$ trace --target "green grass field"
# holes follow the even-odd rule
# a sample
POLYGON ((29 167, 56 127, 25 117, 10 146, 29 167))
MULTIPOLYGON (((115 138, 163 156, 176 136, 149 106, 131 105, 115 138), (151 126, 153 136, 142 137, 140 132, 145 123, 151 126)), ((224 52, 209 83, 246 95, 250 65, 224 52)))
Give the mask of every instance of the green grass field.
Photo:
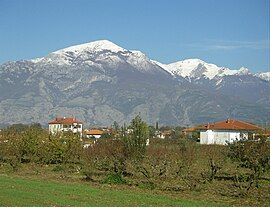
POLYGON ((110 187, 94 187, 87 184, 79 183, 72 183, 42 180, 38 179, 21 178, 8 176, 4 175, 0 175, 0 206, 23 206, 27 207, 34 206, 96 206, 100 207, 103 206, 127 206, 131 207, 136 206, 143 206, 147 207, 154 206, 181 206, 185 207, 214 206, 227 206, 222 204, 205 202, 206 201, 200 201, 184 200, 165 195, 150 194, 152 192, 140 192, 130 189, 110 189, 110 187))

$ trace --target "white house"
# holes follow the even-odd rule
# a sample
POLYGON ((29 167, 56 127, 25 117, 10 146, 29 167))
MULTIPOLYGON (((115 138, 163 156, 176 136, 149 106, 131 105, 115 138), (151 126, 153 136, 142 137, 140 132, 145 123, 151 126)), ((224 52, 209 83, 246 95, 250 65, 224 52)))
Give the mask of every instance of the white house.
POLYGON ((51 134, 55 134, 59 132, 65 132, 70 131, 74 133, 79 133, 81 137, 82 136, 83 128, 83 123, 75 118, 71 117, 62 117, 58 118, 54 118, 56 119, 48 123, 49 125, 49 131, 51 134))
POLYGON ((201 125, 193 128, 187 129, 185 130, 189 132, 199 131, 200 133, 200 143, 203 144, 214 144, 225 145, 241 139, 247 139, 249 133, 253 133, 253 134, 257 131, 262 130, 262 128, 253 124, 242 121, 231 119, 227 119, 227 120, 214 123, 210 123, 205 125, 201 125))

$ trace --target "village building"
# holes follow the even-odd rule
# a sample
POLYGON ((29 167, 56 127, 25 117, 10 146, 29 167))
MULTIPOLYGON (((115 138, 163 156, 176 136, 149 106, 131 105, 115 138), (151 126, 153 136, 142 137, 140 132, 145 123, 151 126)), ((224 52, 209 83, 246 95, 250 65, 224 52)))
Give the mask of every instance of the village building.
POLYGON ((92 129, 88 130, 85 130, 84 133, 85 137, 88 138, 92 138, 99 139, 104 132, 104 131, 97 129, 92 129))
POLYGON ((196 132, 200 132, 199 133, 200 144, 213 144, 226 145, 227 143, 231 143, 238 140, 243 140, 247 139, 249 134, 253 135, 257 132, 263 130, 262 128, 253 124, 238 120, 230 119, 229 119, 222 121, 213 123, 209 123, 204 125, 200 125, 196 127, 190 128, 184 130, 184 133, 188 134, 196 132))
POLYGON ((49 125, 49 131, 51 134, 55 134, 61 132, 66 132, 71 131, 71 132, 80 134, 80 136, 82 136, 83 128, 83 123, 77 119, 72 117, 58 117, 54 120, 48 123, 49 125))
POLYGON ((157 138, 163 139, 167 138, 171 138, 172 130, 166 130, 162 131, 156 131, 155 136, 157 138))

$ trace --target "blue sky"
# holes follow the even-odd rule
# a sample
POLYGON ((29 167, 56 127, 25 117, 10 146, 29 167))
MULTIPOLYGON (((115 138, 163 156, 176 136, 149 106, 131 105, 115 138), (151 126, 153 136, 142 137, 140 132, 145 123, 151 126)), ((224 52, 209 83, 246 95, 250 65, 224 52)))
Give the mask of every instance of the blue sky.
POLYGON ((269 35, 269 0, 136 0, 132 1, 126 0, 48 0, 0 0, 0 63, 12 60, 28 59, 43 56, 55 50, 69 46, 101 39, 107 39, 127 49, 137 49, 145 53, 151 58, 164 63, 168 63, 188 58, 199 58, 203 60, 233 69, 237 69, 243 66, 248 67, 253 72, 270 70, 269 51, 269 35))

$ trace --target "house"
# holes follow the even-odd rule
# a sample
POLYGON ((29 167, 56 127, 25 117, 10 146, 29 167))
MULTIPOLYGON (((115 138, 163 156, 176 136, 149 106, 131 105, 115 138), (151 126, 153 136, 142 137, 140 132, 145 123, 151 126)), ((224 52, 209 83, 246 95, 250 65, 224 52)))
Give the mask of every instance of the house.
POLYGON ((104 132, 102 130, 96 129, 93 129, 89 130, 85 130, 85 132, 84 133, 87 138, 93 138, 97 139, 101 137, 101 136, 104 132))
POLYGON ((222 121, 213 123, 209 123, 204 125, 200 125, 196 127, 190 128, 184 130, 185 133, 199 132, 200 140, 200 144, 216 144, 223 145, 242 139, 247 139, 249 134, 253 134, 257 131, 263 130, 262 128, 253 124, 238 120, 230 119, 229 119, 222 121))
POLYGON ((165 139, 166 138, 170 138, 172 133, 172 131, 170 130, 165 130, 163 131, 156 131, 156 138, 165 139))
POLYGON ((58 117, 54 120, 48 123, 49 125, 49 131, 51 134, 55 134, 61 132, 65 132, 70 131, 74 133, 79 133, 81 137, 82 136, 83 128, 83 123, 75 118, 71 117, 58 117))

